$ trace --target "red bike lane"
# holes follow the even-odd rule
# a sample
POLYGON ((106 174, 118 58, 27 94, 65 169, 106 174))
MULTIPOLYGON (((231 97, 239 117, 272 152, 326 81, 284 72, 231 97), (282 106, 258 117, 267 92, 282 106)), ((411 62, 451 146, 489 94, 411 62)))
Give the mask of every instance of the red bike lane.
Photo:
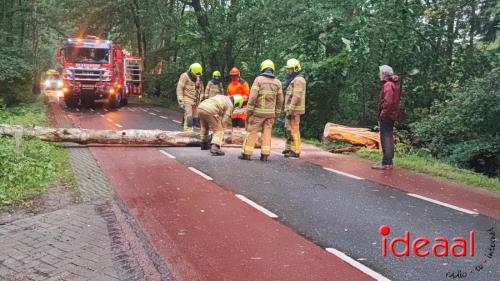
POLYGON ((263 214, 236 198, 234 194, 201 177, 176 161, 165 156, 153 148, 111 148, 95 147, 91 149, 99 164, 108 177, 118 196, 123 200, 159 255, 164 259, 177 280, 373 280, 366 275, 299 235, 289 228, 263 214))

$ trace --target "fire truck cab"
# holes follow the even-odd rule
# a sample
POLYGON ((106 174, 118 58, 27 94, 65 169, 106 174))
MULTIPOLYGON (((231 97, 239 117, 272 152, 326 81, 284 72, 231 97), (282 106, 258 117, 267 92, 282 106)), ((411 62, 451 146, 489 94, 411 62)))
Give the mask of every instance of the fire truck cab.
POLYGON ((126 105, 129 97, 132 95, 142 95, 142 77, 143 69, 141 57, 130 57, 127 52, 109 40, 102 40, 94 36, 88 36, 84 38, 68 38, 61 48, 57 50, 58 61, 62 66, 63 87, 62 88, 66 105, 71 108, 77 107, 80 103, 86 106, 90 106, 96 101, 105 101, 110 108, 116 108, 122 105, 126 105))

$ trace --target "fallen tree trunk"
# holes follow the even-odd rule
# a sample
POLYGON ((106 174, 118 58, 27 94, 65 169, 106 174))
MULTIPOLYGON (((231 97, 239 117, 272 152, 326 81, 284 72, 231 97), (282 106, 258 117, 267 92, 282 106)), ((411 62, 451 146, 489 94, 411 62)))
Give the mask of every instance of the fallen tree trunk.
MULTIPOLYGON (((114 130, 98 130, 74 128, 68 128, 26 127, 0 124, 0 136, 4 135, 16 137, 32 137, 51 142, 69 142, 81 144, 117 144, 140 145, 176 146, 180 147, 193 146, 200 146, 199 133, 185 133, 176 131, 148 130, 133 129, 116 131, 114 130)), ((244 133, 240 131, 235 131, 226 138, 226 143, 234 145, 240 145, 243 143, 244 133)))
POLYGON ((324 135, 325 139, 334 140, 338 140, 348 142, 354 145, 360 146, 364 146, 368 148, 375 149, 381 149, 380 141, 380 137, 378 133, 370 131, 369 129, 363 128, 354 128, 340 125, 332 123, 326 123, 324 131, 324 135))

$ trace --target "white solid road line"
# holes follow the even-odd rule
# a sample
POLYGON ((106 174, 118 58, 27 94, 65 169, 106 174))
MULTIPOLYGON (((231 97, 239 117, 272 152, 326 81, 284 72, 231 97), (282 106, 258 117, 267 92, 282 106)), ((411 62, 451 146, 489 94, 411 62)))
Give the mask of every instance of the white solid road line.
POLYGON ((427 201, 433 203, 446 207, 465 213, 472 215, 478 215, 478 213, 470 210, 466 209, 453 205, 436 200, 430 198, 415 194, 409 193, 407 193, 407 195, 427 201))
POLYGON ((244 196, 245 195, 236 194, 235 196, 239 199, 253 207, 259 211, 272 218, 278 218, 278 215, 277 215, 270 211, 258 204, 244 196))
POLYGON ((200 171, 193 167, 188 167, 188 169, 197 174, 201 176, 207 180, 211 181, 214 179, 200 171))
POLYGON ((163 150, 159 150, 160 152, 161 153, 168 157, 172 159, 176 159, 176 157, 163 150))
POLYGON ((182 124, 182 122, 177 120, 171 120, 174 122, 180 124, 182 124))
POLYGON ((358 180, 364 180, 364 178, 358 177, 354 175, 340 171, 333 169, 325 167, 323 167, 323 169, 334 173, 338 173, 337 174, 352 178, 358 180))
POLYGON ((163 119, 168 119, 168 117, 164 116, 158 116, 163 119))
POLYGON ((120 128, 123 128, 123 126, 117 123, 115 123, 116 126, 120 128))
POLYGON ((333 248, 326 248, 325 250, 330 253, 338 257, 347 263, 364 273, 378 281, 389 281, 391 280, 387 278, 379 273, 374 271, 366 266, 360 263, 348 256, 344 253, 333 248))

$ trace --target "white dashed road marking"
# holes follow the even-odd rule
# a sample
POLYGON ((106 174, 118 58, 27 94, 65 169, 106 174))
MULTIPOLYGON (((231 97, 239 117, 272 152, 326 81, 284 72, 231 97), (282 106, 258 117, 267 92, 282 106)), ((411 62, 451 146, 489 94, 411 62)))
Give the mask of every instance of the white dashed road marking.
POLYGON ((157 114, 152 112, 149 112, 150 115, 157 116, 157 114))
POLYGON ((408 193, 409 196, 417 198, 436 204, 446 207, 465 213, 472 215, 478 215, 478 213, 470 210, 466 209, 453 205, 436 200, 416 194, 408 193))
POLYGON ((172 159, 176 159, 176 157, 163 150, 159 150, 160 152, 161 153, 168 157, 172 159))
POLYGON ((168 119, 168 117, 164 116, 158 116, 163 119, 168 119))
POLYGON ((245 195, 236 194, 235 196, 239 199, 253 207, 259 211, 272 218, 278 218, 278 215, 277 215, 270 211, 258 204, 244 196, 245 195))
POLYGON ((176 120, 171 120, 176 123, 181 124, 183 122, 176 120))
POLYGON ((364 180, 364 178, 358 177, 354 175, 340 171, 333 169, 325 167, 323 167, 323 169, 337 174, 341 175, 358 180, 364 180))
POLYGON ((117 123, 115 123, 116 126, 120 128, 124 127, 123 126, 117 123))
POLYGON ((201 176, 207 180, 211 181, 214 179, 200 171, 193 167, 188 167, 188 169, 197 174, 201 176))
POLYGON ((325 250, 330 253, 336 256, 357 269, 373 278, 378 281, 389 281, 391 280, 387 278, 379 273, 374 271, 366 266, 360 263, 348 256, 344 253, 333 248, 326 248, 325 250))

